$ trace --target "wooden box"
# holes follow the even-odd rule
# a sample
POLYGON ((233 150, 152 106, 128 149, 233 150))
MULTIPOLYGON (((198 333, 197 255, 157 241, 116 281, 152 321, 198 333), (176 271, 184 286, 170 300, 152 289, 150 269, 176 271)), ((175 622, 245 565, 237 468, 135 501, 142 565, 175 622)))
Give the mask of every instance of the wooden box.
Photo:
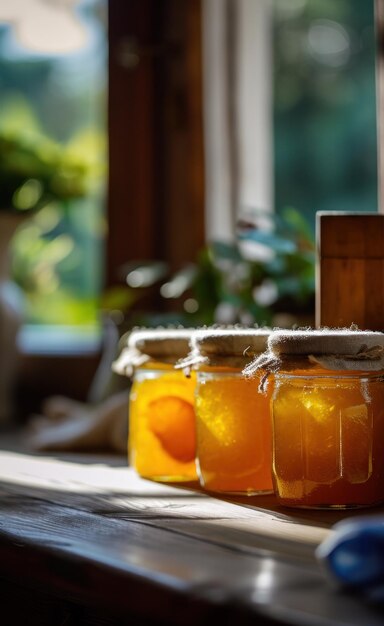
POLYGON ((316 282, 316 326, 345 327, 355 324, 361 329, 384 331, 384 214, 374 213, 318 212, 316 217, 317 253, 316 282))

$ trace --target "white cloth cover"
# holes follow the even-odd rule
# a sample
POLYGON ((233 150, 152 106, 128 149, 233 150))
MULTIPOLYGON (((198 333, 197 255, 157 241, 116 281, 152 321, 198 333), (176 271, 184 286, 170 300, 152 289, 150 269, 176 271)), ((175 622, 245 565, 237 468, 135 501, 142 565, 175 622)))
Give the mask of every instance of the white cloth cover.
POLYGON ((176 367, 185 369, 196 368, 200 365, 235 367, 241 369, 253 358, 263 352, 267 349, 267 342, 272 329, 264 328, 248 328, 236 327, 218 328, 214 327, 196 330, 191 339, 191 350, 189 354, 186 358, 179 361, 176 367))
POLYGON ((274 330, 269 337, 267 351, 252 361, 243 371, 244 376, 251 376, 261 369, 269 373, 279 371, 283 364, 288 364, 290 358, 301 357, 307 357, 309 364, 318 364, 328 370, 353 370, 376 371, 384 370, 384 333, 372 331, 363 331, 354 328, 346 329, 333 329, 326 328, 315 330, 274 330))

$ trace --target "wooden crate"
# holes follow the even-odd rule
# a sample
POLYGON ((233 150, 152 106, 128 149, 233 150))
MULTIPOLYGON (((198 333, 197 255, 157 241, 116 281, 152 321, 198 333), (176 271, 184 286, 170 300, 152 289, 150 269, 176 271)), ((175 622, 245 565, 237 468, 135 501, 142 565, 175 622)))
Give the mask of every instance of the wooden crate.
POLYGON ((316 228, 317 236, 316 301, 316 326, 349 327, 352 323, 363 329, 384 331, 384 214, 376 213, 318 212, 316 228))

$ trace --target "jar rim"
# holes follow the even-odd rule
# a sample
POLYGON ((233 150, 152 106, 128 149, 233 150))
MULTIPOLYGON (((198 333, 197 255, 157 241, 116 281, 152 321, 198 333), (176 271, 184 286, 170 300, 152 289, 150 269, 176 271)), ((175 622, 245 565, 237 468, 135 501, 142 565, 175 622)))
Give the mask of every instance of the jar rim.
POLYGON ((281 370, 273 374, 274 379, 277 381, 282 378, 287 379, 299 379, 297 380, 308 379, 312 380, 315 379, 355 379, 362 381, 376 379, 384 381, 384 369, 375 371, 362 369, 360 370, 333 370, 317 372, 314 370, 295 372, 285 370, 281 370))

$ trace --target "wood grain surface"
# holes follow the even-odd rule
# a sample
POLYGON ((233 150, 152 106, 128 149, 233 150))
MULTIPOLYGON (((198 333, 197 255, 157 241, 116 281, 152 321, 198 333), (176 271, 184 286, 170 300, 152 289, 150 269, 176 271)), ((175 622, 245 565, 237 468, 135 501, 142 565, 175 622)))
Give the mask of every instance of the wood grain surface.
MULTIPOLYGON (((109 459, 70 455, 57 458, 2 451, 0 455, 0 575, 6 584, 2 589, 23 587, 27 594, 33 592, 41 611, 42 599, 56 599, 55 610, 62 611, 63 603, 73 622, 95 624, 95 611, 107 623, 123 623, 129 617, 137 623, 204 624, 218 619, 223 623, 288 624, 383 624, 384 614, 378 608, 364 606, 361 600, 331 587, 315 558, 314 549, 331 531, 334 521, 346 517, 346 513, 301 511, 296 513, 278 506, 273 497, 221 499, 202 493, 197 485, 168 486, 140 479, 121 459, 121 465, 111 465, 109 459), (81 607, 82 622, 73 617, 81 607)), ((364 513, 368 516, 382 509, 375 508, 364 513)), ((1 591, 3 603, 11 596, 1 591)))
POLYGON ((374 213, 346 213, 318 212, 317 217, 317 251, 316 326, 347 327, 354 323, 362 330, 384 330, 384 214, 374 213))

